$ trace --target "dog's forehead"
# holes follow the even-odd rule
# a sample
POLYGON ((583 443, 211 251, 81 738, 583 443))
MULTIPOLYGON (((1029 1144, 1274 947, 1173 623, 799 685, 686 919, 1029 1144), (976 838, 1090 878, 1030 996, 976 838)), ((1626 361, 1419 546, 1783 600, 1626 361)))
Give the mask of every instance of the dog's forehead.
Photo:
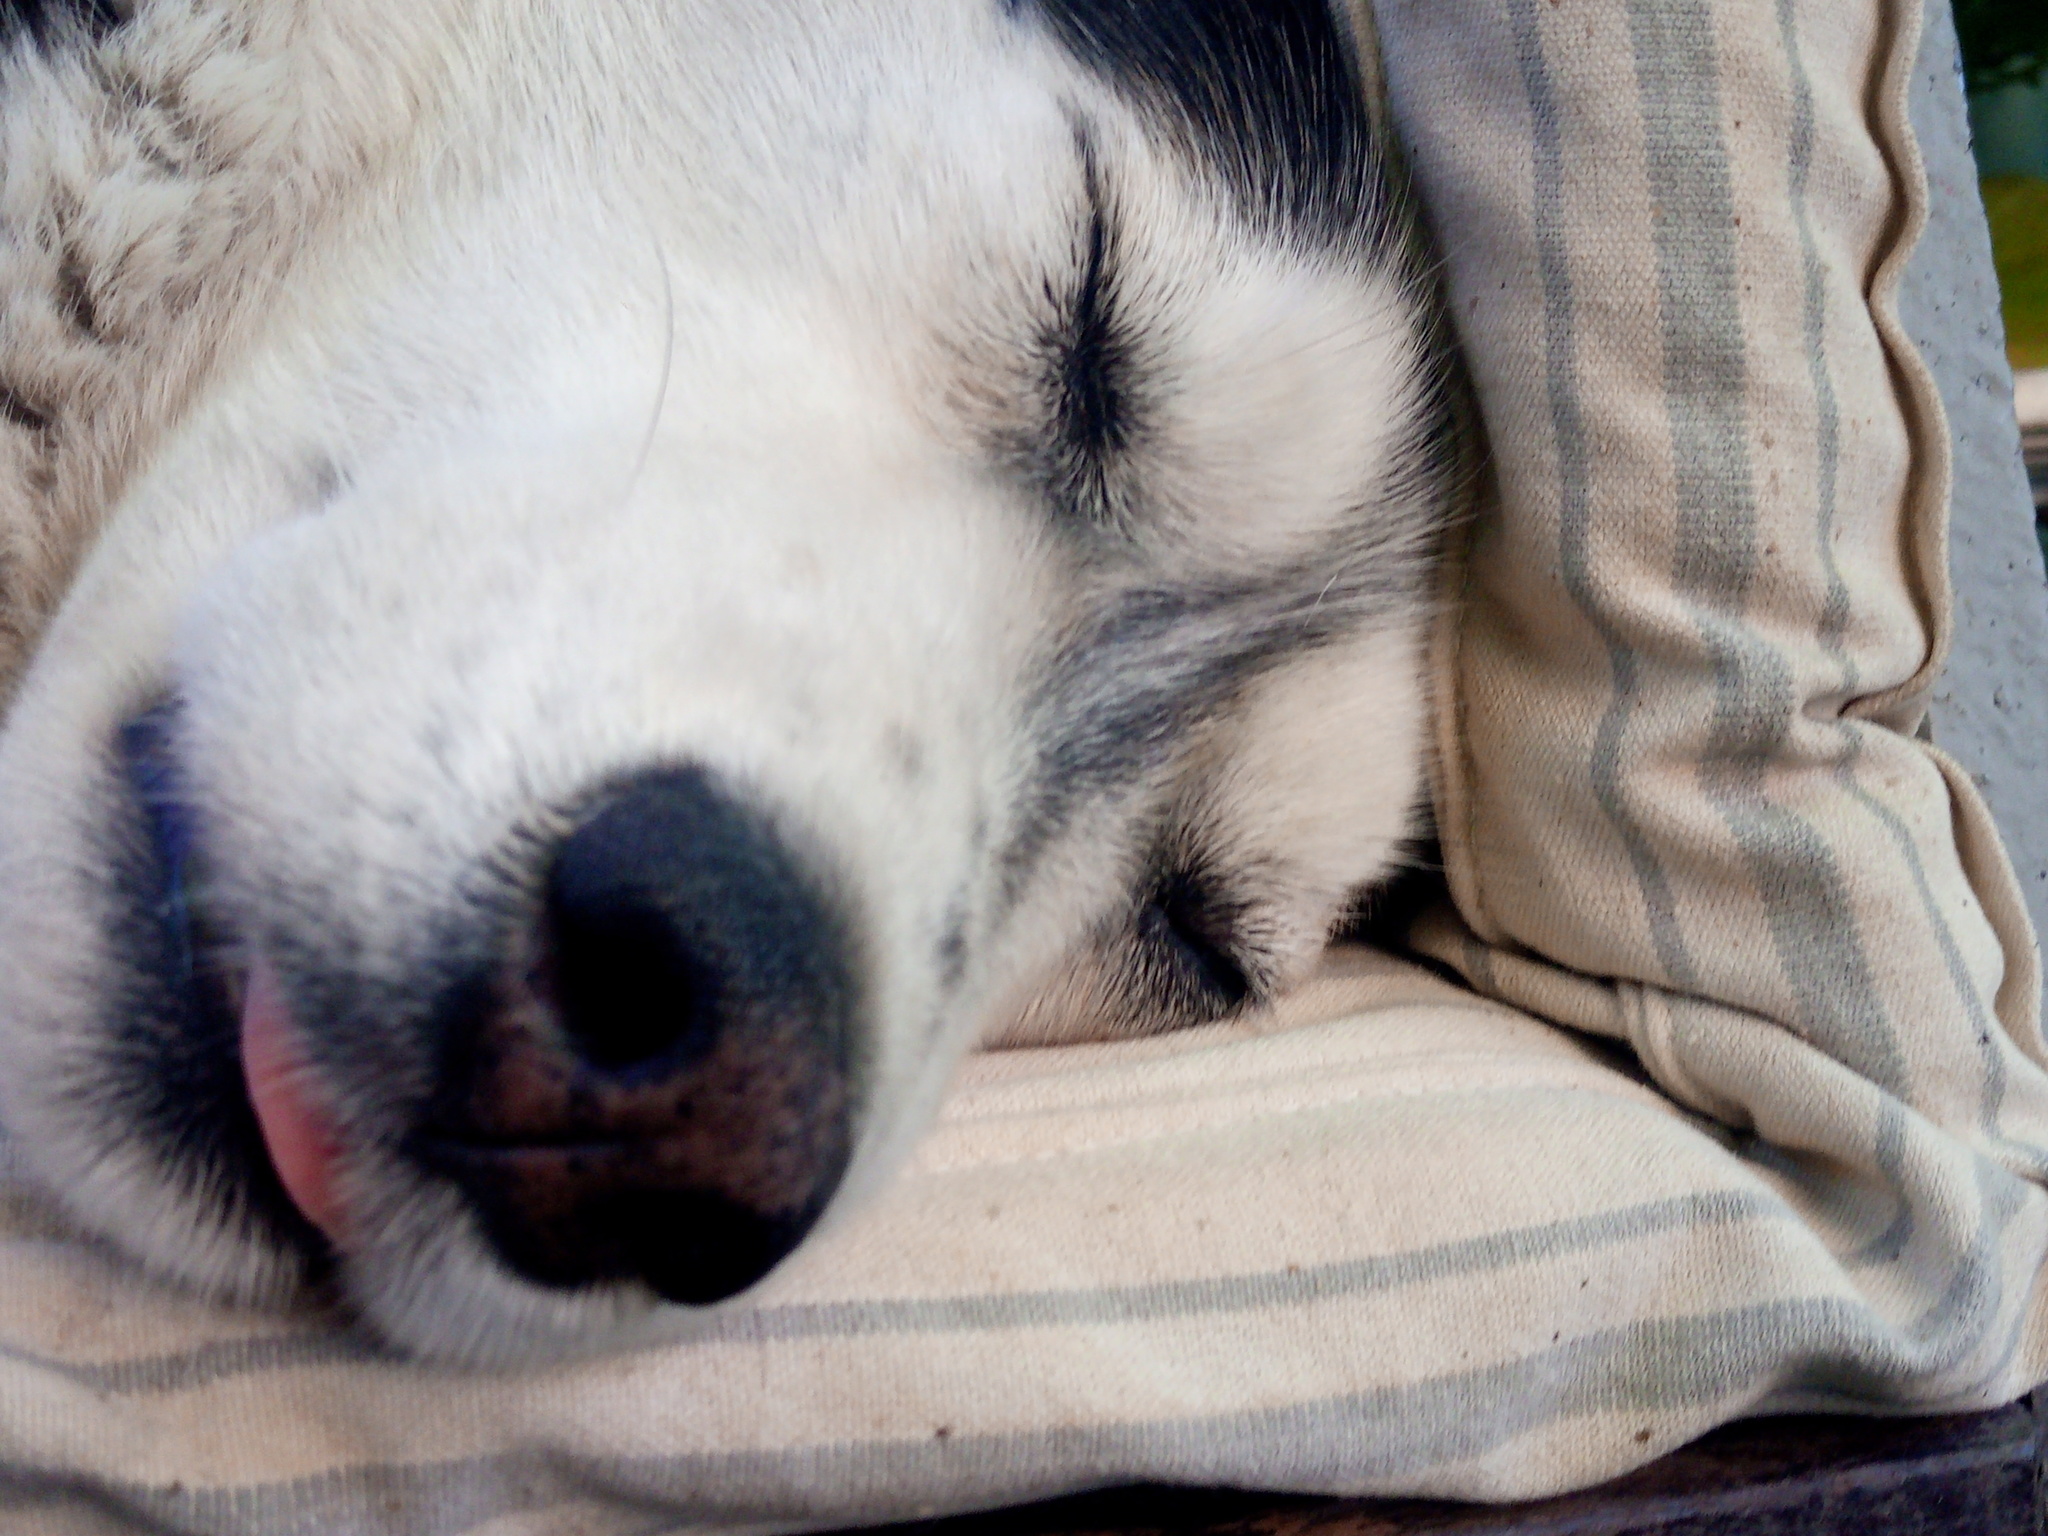
MULTIPOLYGON (((798 10, 697 3, 633 15, 609 43, 635 76, 628 116, 642 128, 633 156, 654 167, 650 181, 710 215, 690 231, 714 254, 725 234, 756 263, 764 228, 799 266, 935 236, 966 255, 964 205, 978 195, 1000 238, 1066 239, 1079 212, 1071 140, 1093 138, 1107 160, 1128 159, 1140 139, 1187 178, 1150 179, 1146 193, 1172 201, 1221 191, 1244 237, 1301 253, 1377 243, 1389 224, 1384 158, 1377 150, 1352 23, 1327 0, 956 0, 919 4, 834 0, 798 10), (864 220, 852 242, 833 221, 841 214, 864 220)), ((593 121, 610 115, 610 104, 584 100, 593 79, 614 91, 622 69, 565 67, 552 88, 593 121)))
MULTIPOLYGON (((840 66, 839 49, 879 77, 893 74, 920 109, 935 105, 940 118, 928 124, 935 161, 952 153, 1011 160, 1045 159, 1048 149, 1029 132, 988 137, 988 126, 1036 116, 1047 107, 1085 137, 1097 116, 1129 113, 1143 136, 1173 150, 1198 180, 1224 189, 1249 235, 1296 248, 1355 246, 1383 234, 1387 218, 1385 158, 1377 149, 1356 30, 1339 0, 958 0, 944 6, 824 7, 797 30, 835 33, 838 40, 817 52, 813 41, 784 40, 812 57, 799 75, 840 66)), ((829 114, 815 120, 830 158, 860 158, 873 152, 872 121, 831 114, 872 114, 875 103, 906 99, 882 85, 869 91, 815 90, 801 108, 829 114)), ((749 81, 729 103, 741 117, 764 109, 758 81, 749 81)))

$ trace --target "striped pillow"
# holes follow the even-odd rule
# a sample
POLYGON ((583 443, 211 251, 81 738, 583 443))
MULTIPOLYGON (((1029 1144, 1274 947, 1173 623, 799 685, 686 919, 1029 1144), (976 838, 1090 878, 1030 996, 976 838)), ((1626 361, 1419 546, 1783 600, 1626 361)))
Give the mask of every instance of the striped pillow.
MULTIPOLYGON (((1995 1401, 2048 1374, 2036 1287, 2048 1223, 2048 1095, 2037 946, 2013 874, 1978 792, 1950 757, 1915 735, 1950 640, 1946 537, 1951 445, 1933 378, 1897 318, 1900 278, 1926 216, 1926 179, 1907 115, 1918 7, 1801 0, 1635 0, 1609 7, 1531 0, 1392 0, 1381 11, 1390 93, 1445 252, 1449 287, 1488 428, 1497 501, 1473 527, 1440 641, 1439 810, 1454 905, 1425 918, 1415 940, 1491 997, 1622 1043, 1670 1098, 1725 1128, 1731 1153, 1769 1178, 1867 1310, 1823 1325, 1780 1369, 1814 1371, 1852 1399, 1929 1406, 1995 1401), (1885 1331, 1885 1349, 1853 1366, 1832 1347, 1863 1327, 1885 1331)), ((1953 45, 1941 10, 1937 66, 1953 45)))

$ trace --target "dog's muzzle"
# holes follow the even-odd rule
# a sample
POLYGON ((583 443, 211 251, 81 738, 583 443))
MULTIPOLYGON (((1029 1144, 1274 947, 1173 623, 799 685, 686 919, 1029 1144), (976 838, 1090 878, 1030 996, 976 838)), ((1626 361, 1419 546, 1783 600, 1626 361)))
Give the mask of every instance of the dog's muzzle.
POLYGON ((707 1304, 750 1286, 798 1243, 823 1211, 849 1159, 851 1112, 848 1055, 852 1002, 845 949, 828 902, 773 828, 695 769, 658 769, 611 787, 559 845, 546 881, 540 954, 525 1002, 489 1007, 458 1025, 446 1043, 437 1102, 409 1150, 465 1191, 505 1261, 530 1278, 554 1286, 636 1276, 668 1300, 707 1304))
MULTIPOLYGON (((511 958, 434 1009, 433 1038, 415 1042, 433 1088, 408 1111, 394 1150, 423 1177, 457 1187, 503 1262, 530 1281, 562 1289, 637 1278, 666 1300, 705 1305, 756 1282, 803 1239, 829 1202, 849 1161, 854 1097, 850 1060, 855 1002, 850 946, 829 891, 768 818, 696 767, 660 767, 611 781, 566 819, 566 832, 520 842, 538 898, 516 925, 511 958)), ((343 1080, 318 1018, 294 1013, 291 980, 260 953, 220 989, 238 999, 243 1077, 271 1166, 300 1213, 345 1255, 363 1235, 343 1104, 376 1098, 380 1085, 343 1080)), ((182 879, 193 831, 189 815, 168 816, 167 710, 131 723, 121 744, 171 899, 151 903, 187 955, 192 947, 182 879)))

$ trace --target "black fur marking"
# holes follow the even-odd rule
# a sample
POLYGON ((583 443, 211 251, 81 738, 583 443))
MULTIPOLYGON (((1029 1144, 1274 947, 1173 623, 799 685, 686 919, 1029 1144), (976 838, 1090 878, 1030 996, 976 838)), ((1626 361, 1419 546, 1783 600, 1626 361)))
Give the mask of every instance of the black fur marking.
POLYGON ((1133 450, 1146 446, 1153 393, 1146 377, 1143 334, 1122 301, 1117 220, 1104 188, 1090 127, 1076 118, 1073 131, 1083 190, 1068 269, 1045 283, 1042 309, 1027 343, 1029 408, 1023 419, 997 429, 990 442, 997 458, 1077 529, 1127 531, 1141 508, 1133 450))
POLYGON ((1084 272, 1073 305, 1070 339, 1062 357, 1060 413, 1063 427, 1078 447, 1095 454, 1115 453, 1127 445, 1127 426, 1120 382, 1127 363, 1128 340, 1117 332, 1109 311, 1108 236, 1105 216, 1098 202, 1091 207, 1084 272))
MULTIPOLYGON (((1056 651, 1035 691, 1031 712, 1044 722, 1032 733, 1043 745, 1007 843, 999 852, 1002 880, 999 910, 1008 911, 1047 851, 1082 807, 1143 778, 1165 764, 1198 723, 1224 713, 1250 684, 1278 664, 1344 639, 1387 613, 1409 607, 1427 568, 1427 544, 1415 546, 1353 551, 1349 560, 1284 571, 1272 576, 1199 588, 1142 588, 1124 594, 1056 651)), ((1436 535, 1433 516, 1388 530, 1426 541, 1436 535)))
POLYGON ((155 1161, 192 1197, 288 1251, 296 1251, 312 1276, 329 1262, 325 1243, 294 1207, 273 1170, 243 1083, 237 1010, 208 929, 189 901, 198 862, 192 814, 184 799, 172 746, 178 706, 163 702, 124 724, 114 747, 127 793, 113 796, 106 848, 112 906, 107 941, 117 965, 104 1000, 106 1053, 95 1082, 93 1112, 151 1150, 155 1161))
POLYGON ((1322 242, 1348 245, 1383 233, 1386 194, 1351 41, 1323 0, 1004 0, 1011 12, 1041 17, 1068 50, 1086 66, 1171 122, 1179 136, 1220 175, 1253 220, 1322 242))
POLYGON ((56 302, 59 312, 70 326, 92 340, 101 340, 97 306, 92 293, 85 262, 74 249, 67 246, 61 255, 56 275, 56 302))
POLYGON ((1149 950, 1147 972, 1155 972, 1148 1002, 1165 1002, 1177 1017, 1218 1018, 1245 1004, 1255 991, 1245 969, 1233 953, 1233 937, 1243 917, 1236 904, 1223 897, 1217 884, 1199 869, 1173 869, 1159 878, 1137 915, 1135 926, 1140 943, 1149 950))
POLYGON ((1073 290, 1060 301, 1060 315, 1039 342, 1047 357, 1047 390, 1052 403, 1053 427, 1041 472, 1047 494, 1060 510, 1091 525, 1109 525, 1120 521, 1118 464, 1142 430, 1135 341, 1118 309, 1114 226, 1104 204, 1093 147, 1084 130, 1077 133, 1087 196, 1087 213, 1079 276, 1073 290))
POLYGON ((66 41, 71 34, 94 39, 101 38, 125 21, 131 0, 0 0, 0 45, 25 35, 41 48, 66 41))
POLYGON ((955 990, 964 978, 967 955, 967 928, 969 921, 968 893, 962 889, 955 891, 946 908, 945 926, 935 950, 942 988, 949 993, 955 990))
POLYGON ((49 416, 29 405, 16 390, 0 384, 0 417, 25 431, 41 435, 50 430, 52 423, 49 416))
POLYGON ((306 512, 322 512, 337 498, 352 487, 352 477, 331 458, 323 454, 311 457, 307 462, 304 473, 306 512))

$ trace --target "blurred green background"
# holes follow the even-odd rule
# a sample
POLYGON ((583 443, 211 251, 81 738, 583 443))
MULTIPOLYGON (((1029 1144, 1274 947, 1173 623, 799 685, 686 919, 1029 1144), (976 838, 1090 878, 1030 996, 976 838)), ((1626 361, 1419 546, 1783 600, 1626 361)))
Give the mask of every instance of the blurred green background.
MULTIPOLYGON (((1955 15, 1968 97, 1973 142, 1991 231, 2010 358, 2016 370, 2048 369, 2048 0, 1955 0, 1955 15)), ((2035 506, 2037 534, 2048 562, 2048 420, 2039 419, 2038 390, 2031 406, 2022 401, 2022 449, 2035 506)))
POLYGON ((1968 93, 1972 131, 2001 286, 2009 350, 2016 368, 2048 368, 2048 0, 1956 0, 1955 13, 1968 93))

